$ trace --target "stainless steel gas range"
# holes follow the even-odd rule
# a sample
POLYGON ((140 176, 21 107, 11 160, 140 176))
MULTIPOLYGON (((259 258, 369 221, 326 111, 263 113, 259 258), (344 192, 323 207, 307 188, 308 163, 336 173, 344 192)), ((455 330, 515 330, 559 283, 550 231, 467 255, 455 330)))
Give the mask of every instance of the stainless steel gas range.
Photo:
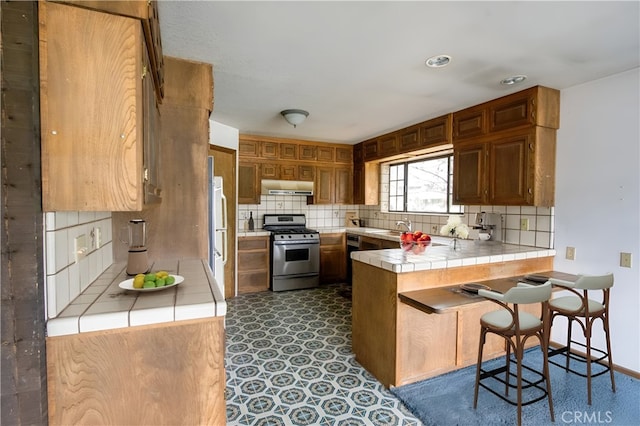
POLYGON ((319 283, 320 256, 319 251, 319 232, 306 228, 306 219, 304 214, 265 214, 263 229, 271 231, 271 274, 270 287, 272 291, 282 291, 317 287, 319 283))

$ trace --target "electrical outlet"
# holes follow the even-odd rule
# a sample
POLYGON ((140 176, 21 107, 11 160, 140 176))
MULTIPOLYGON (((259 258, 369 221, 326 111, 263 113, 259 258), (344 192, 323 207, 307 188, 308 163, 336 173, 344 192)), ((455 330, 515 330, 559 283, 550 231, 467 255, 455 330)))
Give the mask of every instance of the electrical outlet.
POLYGON ((575 260, 575 248, 573 247, 567 247, 566 249, 566 253, 565 258, 569 260, 575 260))
POLYGON ((529 219, 527 218, 521 218, 520 221, 520 230, 523 231, 528 231, 529 229, 529 219))
POLYGON ((432 225, 431 228, 431 232, 435 234, 436 233, 438 232, 438 225, 432 225))
POLYGON ((631 268, 632 266, 632 254, 630 253, 621 252, 620 255, 620 266, 622 267, 631 268))
POLYGON ((247 212, 245 211, 240 211, 239 214, 239 219, 242 220, 246 220, 247 218, 247 212))
POLYGON ((86 234, 82 234, 74 239, 74 258, 76 263, 87 255, 88 251, 86 234))

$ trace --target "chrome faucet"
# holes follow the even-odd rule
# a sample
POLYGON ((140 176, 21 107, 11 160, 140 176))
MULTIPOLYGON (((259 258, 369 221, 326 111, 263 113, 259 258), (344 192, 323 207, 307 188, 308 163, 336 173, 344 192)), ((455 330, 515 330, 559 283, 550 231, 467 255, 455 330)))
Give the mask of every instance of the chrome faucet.
POLYGON ((412 225, 411 221, 406 218, 405 219, 397 222, 396 224, 396 228, 397 228, 401 225, 404 225, 406 228, 408 232, 412 232, 412 225))

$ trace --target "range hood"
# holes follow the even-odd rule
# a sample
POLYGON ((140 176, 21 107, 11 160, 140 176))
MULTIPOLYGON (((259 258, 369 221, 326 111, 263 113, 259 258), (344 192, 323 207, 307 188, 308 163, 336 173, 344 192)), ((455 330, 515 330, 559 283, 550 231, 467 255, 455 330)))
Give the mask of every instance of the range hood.
POLYGON ((313 195, 313 182, 307 181, 277 180, 261 180, 261 195, 294 195, 309 196, 313 195))

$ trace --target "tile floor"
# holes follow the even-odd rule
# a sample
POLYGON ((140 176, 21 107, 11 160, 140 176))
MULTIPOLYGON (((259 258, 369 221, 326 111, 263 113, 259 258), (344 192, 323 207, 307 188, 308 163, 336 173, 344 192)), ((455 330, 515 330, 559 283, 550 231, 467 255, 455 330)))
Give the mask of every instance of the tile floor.
POLYGON ((229 425, 420 425, 420 421, 408 412, 401 402, 355 361, 351 348, 351 301, 343 296, 345 285, 331 285, 313 289, 274 293, 270 292, 244 295, 228 300, 226 323, 227 420, 229 425))

